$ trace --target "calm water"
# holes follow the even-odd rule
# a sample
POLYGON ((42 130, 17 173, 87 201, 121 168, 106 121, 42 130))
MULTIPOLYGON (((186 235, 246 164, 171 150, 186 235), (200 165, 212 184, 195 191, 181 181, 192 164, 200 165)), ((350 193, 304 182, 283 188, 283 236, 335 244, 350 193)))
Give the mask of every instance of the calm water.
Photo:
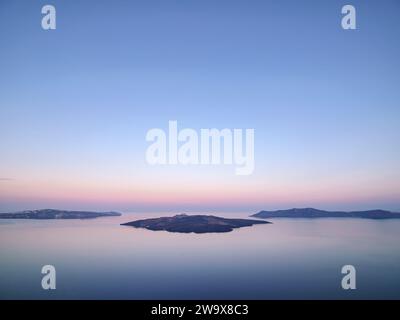
MULTIPOLYGON (((126 214, 121 217, 103 218, 92 220, 69 220, 47 221, 21 220, 0 220, 0 298, 80 299, 286 299, 376 298, 400 299, 400 220, 380 221, 356 219, 272 219, 273 224, 240 229, 229 233, 200 235, 157 232, 120 226, 120 223, 146 217, 157 217, 161 214, 146 215, 126 214), (57 290, 45 292, 41 287, 41 267, 47 264, 55 265, 57 272, 57 290), (357 290, 341 290, 341 267, 347 264, 355 265, 357 272, 357 290)), ((229 217, 245 215, 218 214, 229 217)))

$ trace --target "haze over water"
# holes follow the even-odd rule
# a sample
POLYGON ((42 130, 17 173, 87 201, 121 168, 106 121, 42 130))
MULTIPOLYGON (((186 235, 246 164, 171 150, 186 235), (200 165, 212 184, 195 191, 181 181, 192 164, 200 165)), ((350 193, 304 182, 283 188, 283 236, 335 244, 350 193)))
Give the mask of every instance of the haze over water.
MULTIPOLYGON (((0 221, 0 298, 69 299, 237 299, 273 299, 284 298, 309 299, 400 298, 400 252, 397 247, 400 242, 400 220, 332 219, 270 219, 274 224, 242 228, 229 233, 211 234, 184 234, 152 231, 122 226, 118 224, 146 217, 157 217, 167 214, 155 213, 151 214, 125 214, 120 217, 110 217, 91 220, 6 220, 0 221), (41 288, 41 267, 47 264, 55 265, 57 273, 57 290, 47 292, 41 288), (357 272, 357 289, 344 291, 341 287, 341 267, 347 264, 355 265, 357 272)), ((218 215, 247 217, 249 214, 218 214, 218 215)))

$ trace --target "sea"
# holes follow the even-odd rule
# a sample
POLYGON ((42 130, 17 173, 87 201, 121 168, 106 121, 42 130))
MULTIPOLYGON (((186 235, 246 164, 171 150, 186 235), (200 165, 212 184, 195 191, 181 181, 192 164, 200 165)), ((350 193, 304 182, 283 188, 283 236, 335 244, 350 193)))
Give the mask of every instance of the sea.
MULTIPOLYGON (((119 217, 105 217, 88 220, 0 220, 0 299, 239 299, 400 299, 400 220, 377 220, 342 218, 304 219, 268 219, 271 223, 242 228, 226 233, 188 234, 154 231, 119 225, 123 223, 139 219, 172 215, 167 213, 125 213, 119 217), (46 265, 54 266, 56 273, 56 289, 44 290, 42 286, 42 268, 46 265), (342 273, 342 267, 353 266, 355 289, 343 289, 342 282, 346 274, 342 273)), ((248 218, 248 213, 210 213, 222 217, 248 218)))

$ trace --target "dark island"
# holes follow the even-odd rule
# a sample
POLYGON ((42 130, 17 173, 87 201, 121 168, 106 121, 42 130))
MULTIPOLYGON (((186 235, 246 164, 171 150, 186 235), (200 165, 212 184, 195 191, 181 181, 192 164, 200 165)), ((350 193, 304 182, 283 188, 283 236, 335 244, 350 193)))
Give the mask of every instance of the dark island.
POLYGON ((0 219, 43 219, 41 220, 50 219, 90 219, 99 217, 112 216, 121 216, 121 214, 116 212, 100 212, 78 211, 71 211, 51 209, 41 209, 39 210, 27 210, 18 212, 10 213, 0 213, 0 219))
POLYGON ((125 226, 132 226, 138 228, 143 228, 155 231, 164 230, 164 231, 184 233, 214 233, 229 232, 236 228, 251 226, 255 224, 265 224, 270 222, 266 221, 243 219, 231 219, 218 217, 210 215, 191 215, 182 214, 171 217, 165 217, 149 219, 139 220, 121 224, 125 226))
POLYGON ((311 208, 294 208, 292 209, 283 210, 267 211, 261 211, 255 214, 251 215, 252 217, 263 218, 353 218, 376 219, 400 219, 400 213, 398 213, 382 210, 353 211, 346 212, 344 211, 328 211, 311 208))

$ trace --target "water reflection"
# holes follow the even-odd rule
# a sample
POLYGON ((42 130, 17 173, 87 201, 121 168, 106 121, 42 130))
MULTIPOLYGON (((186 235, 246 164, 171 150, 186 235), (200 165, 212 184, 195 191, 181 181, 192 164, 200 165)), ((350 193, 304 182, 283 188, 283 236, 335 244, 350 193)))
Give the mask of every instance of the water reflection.
MULTIPOLYGON (((118 225, 139 218, 167 215, 158 213, 144 215, 134 214, 90 220, 60 220, 56 221, 10 220, 0 221, 0 298, 5 299, 13 298, 68 299, 179 299, 242 299, 375 298, 400 298, 400 249, 400 220, 379 221, 358 219, 272 219, 273 224, 237 229, 230 233, 210 234, 183 234, 144 230, 118 225), (357 269, 357 291, 343 291, 340 286, 341 268, 344 264, 353 264, 357 269), (57 290, 49 292, 41 289, 41 266, 51 264, 57 268, 57 290)), ((244 214, 220 214, 220 216, 247 216, 244 214)))

